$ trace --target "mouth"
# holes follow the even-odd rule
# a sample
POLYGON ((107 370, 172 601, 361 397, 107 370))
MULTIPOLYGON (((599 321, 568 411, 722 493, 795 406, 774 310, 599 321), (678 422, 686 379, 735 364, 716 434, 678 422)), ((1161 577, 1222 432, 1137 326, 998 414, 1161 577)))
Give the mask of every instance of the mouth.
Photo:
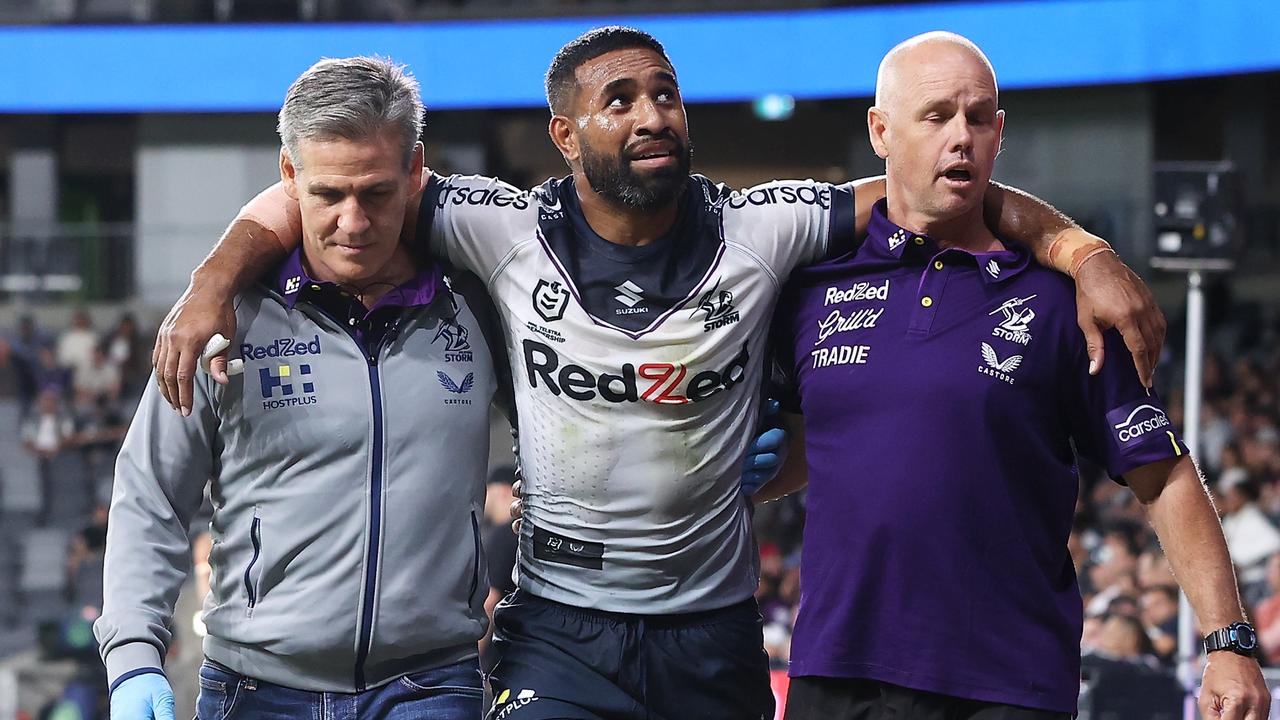
POLYGON ((350 255, 357 255, 369 250, 374 246, 370 245, 360 245, 338 244, 334 246, 340 253, 350 255))
POLYGON ((975 174, 974 170, 971 164, 967 163, 958 163, 947 167, 939 176, 949 184, 959 187, 966 186, 973 182, 975 174))
POLYGON ((638 165, 642 167, 661 167, 674 164, 678 162, 676 147, 669 143, 651 143, 629 149, 626 154, 628 161, 634 165, 638 165))

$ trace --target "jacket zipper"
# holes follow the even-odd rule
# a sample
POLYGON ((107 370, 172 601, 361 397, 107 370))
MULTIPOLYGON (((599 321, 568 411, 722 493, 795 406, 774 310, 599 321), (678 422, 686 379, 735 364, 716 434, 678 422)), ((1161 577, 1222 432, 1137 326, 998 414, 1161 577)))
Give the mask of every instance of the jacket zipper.
POLYGON ((377 358, 380 347, 371 349, 367 357, 373 413, 372 462, 370 500, 370 524, 368 530, 368 551, 366 557, 364 587, 358 646, 355 665, 354 682, 357 693, 366 690, 365 673, 365 663, 371 649, 374 605, 376 600, 377 572, 381 529, 381 506, 383 462, 383 414, 377 358))
POLYGON ((251 525, 250 539, 253 549, 253 554, 250 562, 244 571, 244 583, 248 600, 248 608, 251 612, 256 604, 257 599, 256 588, 251 575, 252 571, 259 559, 261 551, 260 518, 255 512, 251 525))

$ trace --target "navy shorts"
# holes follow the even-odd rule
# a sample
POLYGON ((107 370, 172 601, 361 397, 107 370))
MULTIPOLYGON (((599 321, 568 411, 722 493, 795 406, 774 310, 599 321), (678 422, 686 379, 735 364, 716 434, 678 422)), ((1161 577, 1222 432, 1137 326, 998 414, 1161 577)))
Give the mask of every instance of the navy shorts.
POLYGON ((494 698, 487 720, 771 720, 775 714, 767 657, 763 649, 762 620, 753 597, 723 609, 676 615, 629 615, 576 608, 539 598, 519 589, 502 601, 495 611, 493 645, 498 661, 489 678, 494 698))

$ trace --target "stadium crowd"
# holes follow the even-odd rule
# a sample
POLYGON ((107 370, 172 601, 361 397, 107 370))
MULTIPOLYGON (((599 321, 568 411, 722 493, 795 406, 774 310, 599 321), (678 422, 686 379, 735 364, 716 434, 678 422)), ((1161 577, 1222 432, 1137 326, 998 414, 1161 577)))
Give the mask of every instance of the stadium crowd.
MULTIPOLYGON (((114 458, 143 385, 149 381, 151 334, 126 313, 109 328, 94 327, 87 312, 77 311, 67 328, 43 329, 29 316, 0 337, 0 370, 14 394, 16 426, 0 429, 17 437, 38 477, 38 502, 22 523, 6 510, 8 527, 26 529, 5 540, 19 545, 41 531, 57 531, 67 539, 58 594, 25 596, 17 581, 23 567, 2 567, 6 585, 15 588, 15 609, 0 615, 0 624, 40 623, 41 649, 47 656, 77 658, 82 668, 44 709, 75 707, 80 718, 105 717, 103 674, 87 625, 101 612, 103 545, 114 458)), ((1220 307, 1210 324, 1204 370, 1200 463, 1219 509, 1247 608, 1259 631, 1265 665, 1280 667, 1280 308, 1233 304, 1220 307)), ((1082 485, 1070 548, 1086 603, 1084 654, 1156 668, 1171 667, 1175 660, 1178 596, 1175 580, 1135 497, 1096 468, 1082 467, 1082 485)), ((776 670, 787 667, 791 629, 799 599, 799 559, 804 517, 802 493, 756 508, 762 575, 757 596, 766 622, 765 643, 776 670)), ((510 468, 497 468, 491 478, 484 541, 504 556, 515 552, 504 519, 509 499, 510 468)), ((1157 380, 1175 426, 1183 425, 1180 320, 1171 316, 1171 334, 1157 380)), ((490 558, 496 570, 489 608, 510 588, 511 558, 490 558)), ((6 462, 3 473, 20 464, 6 462)))

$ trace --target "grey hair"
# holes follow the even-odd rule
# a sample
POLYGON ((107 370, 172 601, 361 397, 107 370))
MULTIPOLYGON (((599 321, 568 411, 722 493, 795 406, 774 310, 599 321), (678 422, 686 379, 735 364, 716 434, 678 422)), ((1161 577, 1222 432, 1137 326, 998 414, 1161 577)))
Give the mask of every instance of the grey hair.
POLYGON ((359 56, 339 59, 323 58, 299 76, 290 86, 278 115, 277 133, 294 166, 300 166, 299 141, 330 139, 365 140, 390 129, 397 130, 400 137, 405 167, 410 166, 414 148, 422 130, 424 110, 418 83, 405 66, 380 57, 359 56))

